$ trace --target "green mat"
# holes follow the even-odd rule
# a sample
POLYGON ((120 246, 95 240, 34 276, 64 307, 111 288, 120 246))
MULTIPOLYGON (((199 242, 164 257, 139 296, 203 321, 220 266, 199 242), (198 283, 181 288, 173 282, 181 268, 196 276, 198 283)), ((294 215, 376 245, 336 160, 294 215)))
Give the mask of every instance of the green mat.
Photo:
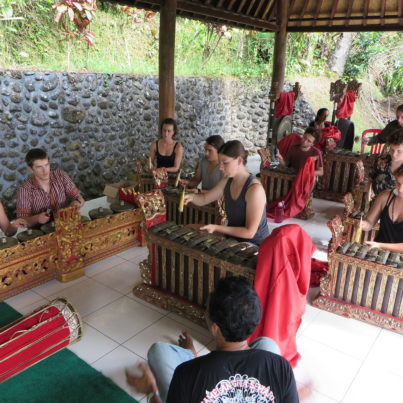
MULTIPOLYGON (((20 403, 24 402, 37 403, 94 402, 132 403, 137 401, 130 396, 109 379, 86 363, 69 350, 64 349, 26 370, 0 384, 0 402, 20 403)), ((22 316, 3 301, 0 305, 0 328, 22 316)))

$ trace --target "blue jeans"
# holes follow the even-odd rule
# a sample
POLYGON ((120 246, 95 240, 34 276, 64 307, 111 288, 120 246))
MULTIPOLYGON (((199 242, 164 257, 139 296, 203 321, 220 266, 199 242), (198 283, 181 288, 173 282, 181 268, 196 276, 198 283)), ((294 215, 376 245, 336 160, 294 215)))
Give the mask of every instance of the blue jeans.
MULTIPOLYGON (((193 354, 190 350, 182 348, 176 345, 161 342, 157 342, 152 345, 148 352, 148 362, 151 369, 156 378, 159 391, 163 402, 166 400, 170 384, 176 367, 182 363, 190 360, 194 358, 193 354)), ((249 346, 253 349, 259 349, 271 352, 276 354, 281 355, 280 350, 275 341, 267 337, 260 337, 253 341, 249 346)))

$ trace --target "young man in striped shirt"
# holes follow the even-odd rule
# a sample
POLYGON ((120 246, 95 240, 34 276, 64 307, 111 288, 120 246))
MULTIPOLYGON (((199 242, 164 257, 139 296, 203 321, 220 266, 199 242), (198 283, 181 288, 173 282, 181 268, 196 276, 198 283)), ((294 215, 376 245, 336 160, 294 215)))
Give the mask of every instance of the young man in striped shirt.
POLYGON ((72 205, 83 206, 84 200, 78 189, 67 174, 64 171, 58 170, 51 171, 48 155, 43 149, 32 149, 27 154, 25 159, 29 168, 33 175, 20 185, 17 192, 17 217, 24 217, 30 227, 47 223, 51 218, 52 212, 65 207, 69 204, 72 205))

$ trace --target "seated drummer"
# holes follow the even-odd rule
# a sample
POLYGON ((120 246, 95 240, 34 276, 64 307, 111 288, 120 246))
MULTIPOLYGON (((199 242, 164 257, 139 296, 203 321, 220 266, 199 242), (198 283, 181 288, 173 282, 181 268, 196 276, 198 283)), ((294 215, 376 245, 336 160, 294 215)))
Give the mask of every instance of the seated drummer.
POLYGON ((24 217, 30 227, 46 223, 51 219, 51 212, 68 206, 70 200, 70 205, 82 207, 85 202, 78 189, 67 174, 64 171, 58 170, 51 171, 48 155, 43 149, 31 149, 27 154, 25 159, 29 169, 33 175, 20 185, 17 192, 17 217, 24 217))
POLYGON ((376 197, 385 190, 395 188, 395 179, 393 172, 403 164, 403 127, 401 127, 392 132, 388 140, 388 145, 390 146, 389 153, 386 157, 377 159, 376 165, 373 172, 370 175, 372 182, 372 189, 375 196, 376 197))
POLYGON ((397 107, 396 112, 396 119, 387 124, 381 133, 368 139, 364 142, 368 144, 368 145, 372 145, 380 143, 387 143, 389 138, 393 133, 397 129, 403 127, 403 103, 397 107))
POLYGON ((313 157, 316 159, 315 166, 315 176, 323 176, 323 166, 322 153, 313 146, 320 141, 321 135, 317 129, 313 127, 308 127, 305 131, 300 144, 291 145, 284 158, 281 154, 277 154, 276 158, 282 166, 291 167, 299 171, 304 166, 305 162, 309 157, 313 157))
POLYGON ((367 244, 371 246, 388 250, 392 252, 396 252, 403 253, 403 164, 394 172, 395 180, 395 188, 391 190, 384 190, 376 199, 366 218, 362 223, 362 231, 370 231, 380 218, 380 228, 375 238, 375 241, 368 241, 367 244))
POLYGON ((7 236, 12 236, 16 233, 18 228, 25 228, 27 224, 26 220, 22 218, 18 218, 12 223, 11 224, 4 210, 2 203, 0 201, 0 228, 4 233, 7 236))
POLYGON ((225 143, 219 150, 219 166, 225 176, 214 188, 203 194, 190 194, 186 195, 184 200, 185 204, 191 202, 198 206, 202 206, 208 204, 217 200, 224 196, 228 225, 224 225, 208 224, 201 227, 202 230, 206 230, 210 233, 215 233, 224 234, 236 238, 240 241, 244 241, 252 243, 259 246, 269 234, 266 215, 266 197, 264 189, 260 182, 246 170, 246 165, 248 152, 244 148, 243 144, 237 140, 233 140, 225 143))
POLYGON ((183 152, 183 147, 174 138, 177 133, 177 124, 175 120, 170 118, 166 118, 161 123, 161 138, 155 141, 151 144, 150 151, 151 168, 155 167, 154 160, 156 158, 156 167, 159 168, 165 167, 168 172, 176 173, 180 168, 183 152))
MULTIPOLYGON (((191 180, 182 180, 181 184, 187 186, 188 190, 195 188, 199 185, 200 181, 202 184, 202 188, 201 192, 204 192, 213 188, 225 176, 219 168, 218 151, 224 143, 223 138, 219 135, 214 135, 206 138, 205 149, 205 155, 199 164, 195 174, 191 180)), ((198 189, 194 189, 196 193, 198 189)))
POLYGON ((310 122, 309 126, 315 128, 319 131, 320 131, 326 127, 330 127, 331 123, 327 121, 327 119, 329 115, 329 110, 326 108, 320 108, 317 112, 317 114, 314 121, 310 122))

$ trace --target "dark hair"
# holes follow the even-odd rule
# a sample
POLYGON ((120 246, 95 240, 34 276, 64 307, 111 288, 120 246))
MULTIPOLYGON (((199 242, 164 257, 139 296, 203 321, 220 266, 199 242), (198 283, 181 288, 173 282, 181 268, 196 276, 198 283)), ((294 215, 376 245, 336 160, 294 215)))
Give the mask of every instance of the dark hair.
POLYGON ((248 151, 246 151, 243 145, 240 141, 236 140, 232 140, 223 144, 218 151, 219 154, 223 154, 229 157, 235 158, 242 157, 244 166, 247 163, 248 151))
POLYGON ((174 129, 174 133, 173 138, 177 133, 177 124, 175 120, 171 118, 166 118, 161 122, 160 127, 160 134, 162 134, 162 131, 163 125, 167 124, 168 125, 173 125, 174 129))
POLYGON ((46 151, 42 149, 36 148, 38 149, 31 149, 26 155, 25 160, 28 166, 32 168, 35 161, 37 160, 41 160, 48 159, 48 156, 46 151))
POLYGON ((310 126, 308 127, 307 127, 304 133, 304 134, 308 134, 314 137, 315 141, 314 144, 318 144, 321 139, 321 134, 315 127, 311 126, 310 126))
POLYGON ((246 340, 255 330, 261 319, 261 306, 259 298, 256 292, 244 277, 229 277, 219 280, 215 289, 210 295, 210 299, 208 309, 209 319, 219 327, 224 338, 228 342, 237 342, 246 340))
POLYGON ((217 151, 221 148, 224 143, 224 139, 219 135, 215 135, 211 136, 206 139, 206 143, 214 147, 217 151))
POLYGON ((402 104, 397 107, 396 112, 399 112, 397 111, 402 112, 403 112, 403 104, 402 104))
POLYGON ((388 143, 391 145, 399 145, 403 144, 403 127, 399 127, 392 132, 388 139, 388 143))
POLYGON ((317 112, 316 116, 315 121, 318 121, 320 117, 325 111, 330 111, 326 108, 320 108, 317 112))
POLYGON ((403 162, 393 173, 393 174, 395 177, 395 178, 399 176, 402 176, 403 174, 403 162))

